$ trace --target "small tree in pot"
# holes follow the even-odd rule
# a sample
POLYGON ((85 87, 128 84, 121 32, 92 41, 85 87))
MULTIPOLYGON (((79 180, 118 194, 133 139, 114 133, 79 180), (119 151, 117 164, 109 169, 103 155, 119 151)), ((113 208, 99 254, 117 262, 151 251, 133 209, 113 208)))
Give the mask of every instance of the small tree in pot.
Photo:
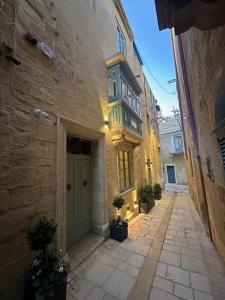
POLYGON ((153 189, 152 190, 152 186, 148 185, 145 186, 140 188, 139 191, 139 204, 140 212, 147 213, 148 213, 151 208, 155 205, 153 189))
POLYGON ((158 200, 160 200, 162 197, 162 188, 160 184, 155 184, 154 187, 154 198, 158 200))
POLYGON ((65 263, 62 258, 62 250, 59 255, 53 251, 49 249, 49 245, 53 242, 55 237, 57 226, 54 222, 53 219, 49 219, 45 217, 41 217, 38 223, 29 228, 26 235, 26 239, 31 250, 38 253, 33 259, 29 269, 28 279, 27 279, 25 291, 25 300, 62 300, 66 299, 67 276, 68 270, 68 264, 65 263))
POLYGON ((113 206, 117 208, 117 218, 114 218, 111 223, 110 226, 110 238, 114 239, 120 242, 127 238, 128 234, 128 225, 127 220, 121 218, 120 213, 121 208, 122 208, 125 203, 124 199, 122 197, 118 196, 116 196, 113 201, 113 206))

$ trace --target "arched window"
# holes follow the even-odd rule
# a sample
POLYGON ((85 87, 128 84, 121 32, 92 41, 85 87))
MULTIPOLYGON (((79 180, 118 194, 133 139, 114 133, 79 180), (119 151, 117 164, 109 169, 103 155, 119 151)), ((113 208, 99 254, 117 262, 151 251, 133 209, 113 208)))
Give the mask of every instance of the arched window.
POLYGON ((215 104, 215 129, 212 131, 216 134, 218 141, 222 157, 223 164, 224 170, 225 172, 225 77, 224 77, 221 83, 218 91, 217 98, 215 104))

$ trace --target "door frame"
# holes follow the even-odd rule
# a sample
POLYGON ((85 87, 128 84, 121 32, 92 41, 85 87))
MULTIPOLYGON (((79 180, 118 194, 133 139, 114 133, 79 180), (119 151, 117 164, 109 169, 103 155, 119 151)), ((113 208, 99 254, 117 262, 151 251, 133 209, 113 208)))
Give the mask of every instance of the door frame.
POLYGON ((167 166, 171 166, 174 167, 175 177, 175 183, 173 184, 177 184, 177 178, 176 169, 176 165, 174 164, 165 164, 166 174, 167 184, 172 184, 174 183, 169 183, 168 174, 167 170, 167 166))
POLYGON ((58 115, 57 118, 57 152, 56 175, 56 221, 58 225, 57 238, 57 249, 62 249, 65 256, 68 252, 66 244, 66 231, 67 211, 66 207, 67 203, 67 193, 66 189, 67 177, 67 136, 70 135, 91 141, 93 146, 91 166, 92 174, 92 187, 91 191, 92 211, 92 232, 106 238, 108 234, 109 217, 108 216, 107 190, 106 177, 105 142, 105 135, 103 132, 94 130, 77 123, 65 117, 58 115))

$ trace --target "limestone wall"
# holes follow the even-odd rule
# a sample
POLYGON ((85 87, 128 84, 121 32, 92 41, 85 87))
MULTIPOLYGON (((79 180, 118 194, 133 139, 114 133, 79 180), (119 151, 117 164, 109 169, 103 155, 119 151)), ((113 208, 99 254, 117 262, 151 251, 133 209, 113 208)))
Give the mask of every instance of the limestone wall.
MULTIPOLYGON (((24 237, 27 226, 35 221, 42 215, 48 215, 56 218, 57 179, 59 163, 57 155, 58 132, 57 116, 61 116, 94 131, 104 134, 105 146, 106 184, 104 188, 106 192, 105 207, 109 207, 109 215, 111 219, 115 213, 111 205, 112 199, 119 190, 116 150, 112 143, 112 139, 109 129, 104 128, 104 119, 108 112, 108 98, 107 75, 105 60, 116 52, 116 27, 118 22, 125 36, 128 61, 132 68, 135 75, 140 73, 139 82, 144 88, 144 77, 133 51, 133 41, 129 36, 119 14, 112 1, 103 1, 97 0, 95 10, 88 0, 51 1, 47 0, 34 1, 28 0, 9 0, 4 2, 3 14, 0 10, 0 41, 6 43, 14 49, 14 55, 22 64, 16 66, 4 58, 0 58, 0 197, 0 291, 1 299, 14 299, 19 300, 22 296, 25 275, 30 257, 24 237), (38 49, 25 40, 24 35, 28 31, 34 33, 38 40, 46 43, 53 51, 53 58, 49 59, 38 49), (48 113, 48 119, 42 119, 35 116, 34 109, 40 107, 48 113)), ((134 185, 139 186, 146 183, 146 158, 151 156, 150 134, 147 127, 145 102, 152 101, 151 97, 142 93, 143 131, 143 143, 134 149, 134 185)), ((153 177, 153 181, 160 181, 159 161, 156 156, 153 177)), ((158 143, 158 138, 156 133, 154 144, 158 143)), ((126 202, 134 203, 133 199, 126 202)))
POLYGON ((219 87, 224 79, 225 69, 225 58, 224 54, 225 48, 225 27, 223 26, 215 30, 203 32, 194 28, 182 34, 182 38, 186 67, 191 99, 195 118, 199 148, 200 160, 203 171, 203 186, 201 180, 200 165, 198 161, 198 152, 194 142, 189 120, 189 113, 186 98, 177 38, 175 38, 175 49, 177 69, 179 81, 180 97, 183 112, 187 150, 187 171, 192 198, 203 220, 207 225, 207 208, 204 199, 204 189, 205 187, 209 212, 209 216, 213 240, 221 256, 225 259, 225 190, 224 171, 221 154, 217 139, 217 134, 212 132, 216 125, 215 118, 215 106, 218 95, 219 87), (213 172, 213 179, 209 179, 206 161, 207 157, 211 159, 211 164, 213 172))

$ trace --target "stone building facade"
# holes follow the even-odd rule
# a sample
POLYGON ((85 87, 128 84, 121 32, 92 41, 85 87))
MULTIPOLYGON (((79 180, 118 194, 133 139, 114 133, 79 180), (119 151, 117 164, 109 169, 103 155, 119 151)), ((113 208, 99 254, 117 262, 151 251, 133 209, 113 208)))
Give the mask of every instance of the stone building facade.
POLYGON ((24 238, 27 227, 43 215, 52 216, 58 224, 57 249, 63 249, 64 254, 71 251, 78 241, 91 232, 108 238, 108 223, 116 213, 112 205, 112 198, 119 193, 127 200, 123 210, 123 216, 130 219, 138 214, 137 188, 143 184, 160 182, 160 167, 158 129, 155 119, 155 101, 141 68, 142 62, 134 41, 133 35, 120 1, 81 0, 71 1, 39 1, 21 0, 3 2, 0 13, 0 47, 1 51, 0 64, 0 164, 0 295, 1 299, 21 299, 24 285, 24 279, 31 256, 24 238), (83 204, 82 212, 77 208, 83 204))
POLYGON ((177 76, 177 83, 184 130, 185 152, 190 193, 194 203, 207 229, 209 234, 219 253, 225 261, 225 58, 224 54, 225 50, 225 20, 224 16, 225 6, 225 1, 200 1, 184 2, 179 4, 172 1, 169 4, 162 1, 156 0, 158 19, 160 29, 175 27, 172 32, 172 37, 177 76))
POLYGON ((184 153, 183 132, 178 121, 175 117, 164 117, 164 122, 159 124, 159 128, 161 153, 161 163, 163 175, 164 183, 164 187, 167 189, 176 188, 176 185, 188 185, 185 164, 184 153))

